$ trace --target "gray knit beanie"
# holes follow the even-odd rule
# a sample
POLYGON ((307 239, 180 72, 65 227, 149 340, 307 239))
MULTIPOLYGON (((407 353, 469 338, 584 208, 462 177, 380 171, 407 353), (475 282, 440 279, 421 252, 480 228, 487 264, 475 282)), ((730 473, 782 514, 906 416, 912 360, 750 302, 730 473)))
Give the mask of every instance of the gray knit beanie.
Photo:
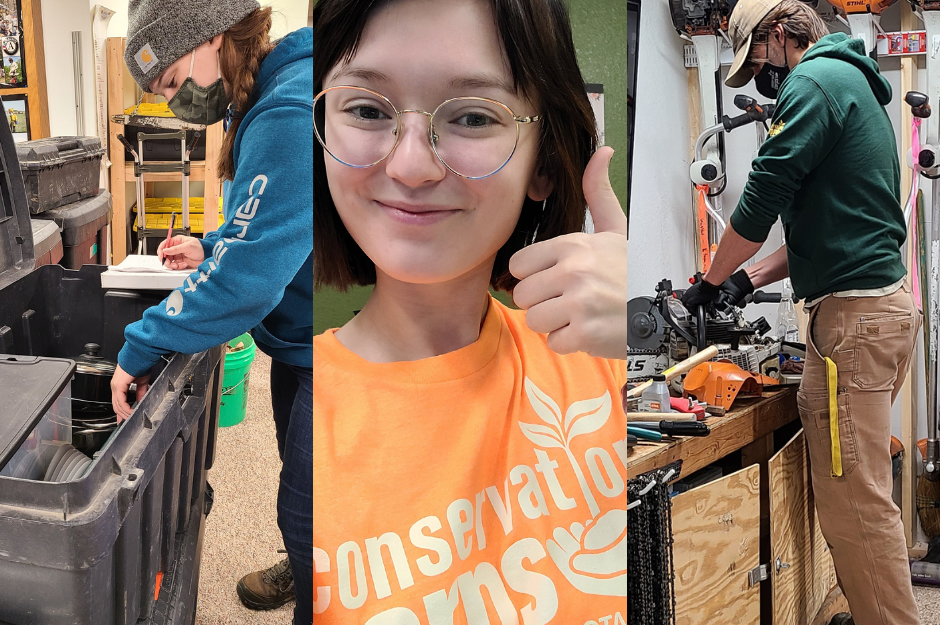
POLYGON ((218 34, 222 33, 260 7, 258 0, 129 0, 128 29, 124 59, 135 81, 144 91, 149 92, 149 84, 172 64, 218 34))

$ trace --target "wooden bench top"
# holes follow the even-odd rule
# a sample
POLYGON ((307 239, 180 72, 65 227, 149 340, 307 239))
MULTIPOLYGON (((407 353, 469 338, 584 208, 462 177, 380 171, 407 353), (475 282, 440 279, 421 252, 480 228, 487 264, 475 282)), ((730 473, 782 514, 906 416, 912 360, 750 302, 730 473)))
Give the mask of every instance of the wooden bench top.
POLYGON ((687 476, 725 456, 773 432, 777 429, 799 418, 796 402, 796 385, 765 390, 762 398, 743 398, 736 401, 733 409, 723 416, 709 418, 705 421, 711 429, 711 435, 704 437, 681 437, 658 443, 641 441, 627 453, 627 470, 629 478, 667 465, 678 460, 683 460, 682 475, 687 476))

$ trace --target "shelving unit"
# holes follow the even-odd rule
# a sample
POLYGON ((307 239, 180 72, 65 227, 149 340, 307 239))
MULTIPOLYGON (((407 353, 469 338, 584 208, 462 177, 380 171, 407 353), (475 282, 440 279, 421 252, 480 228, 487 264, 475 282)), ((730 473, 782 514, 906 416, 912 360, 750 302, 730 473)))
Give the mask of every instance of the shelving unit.
MULTIPOLYGON (((126 69, 124 60, 125 38, 113 37, 107 40, 109 147, 110 171, 109 175, 112 198, 112 264, 120 263, 126 256, 129 248, 129 209, 126 205, 126 183, 134 181, 134 163, 126 160, 124 148, 116 135, 123 134, 125 125, 125 97, 124 78, 126 69)), ((198 129, 206 135, 206 161, 193 161, 191 165, 190 182, 205 181, 204 206, 204 234, 216 230, 218 226, 218 209, 221 186, 217 165, 222 143, 223 133, 221 122, 206 128, 186 124, 175 118, 131 118, 135 125, 153 125, 154 129, 198 129)), ((145 197, 153 197, 153 182, 180 182, 179 174, 152 173, 145 176, 145 197)), ((154 101, 150 95, 144 101, 154 101)))

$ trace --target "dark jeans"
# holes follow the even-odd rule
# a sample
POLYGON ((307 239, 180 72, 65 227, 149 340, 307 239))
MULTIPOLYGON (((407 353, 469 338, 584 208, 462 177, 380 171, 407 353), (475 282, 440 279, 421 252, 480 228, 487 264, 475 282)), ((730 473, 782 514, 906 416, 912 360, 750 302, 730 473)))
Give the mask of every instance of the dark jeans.
POLYGON ((294 625, 307 625, 312 623, 312 547, 312 371, 272 360, 270 383, 279 454, 282 461, 277 505, 278 523, 291 564, 296 598, 294 625))

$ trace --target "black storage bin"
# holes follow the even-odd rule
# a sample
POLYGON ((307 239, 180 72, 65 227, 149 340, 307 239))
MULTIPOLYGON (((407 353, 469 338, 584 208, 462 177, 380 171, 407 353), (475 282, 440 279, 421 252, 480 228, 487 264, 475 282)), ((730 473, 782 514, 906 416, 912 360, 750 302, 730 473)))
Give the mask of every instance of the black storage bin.
POLYGON ((49 469, 57 451, 68 450, 64 446, 72 441, 72 428, 69 386, 76 369, 76 362, 69 360, 4 354, 0 361, 0 377, 5 383, 0 389, 0 476, 20 477, 31 480, 40 479, 49 469))
POLYGON ((57 264, 62 258, 64 253, 62 239, 57 224, 52 221, 33 219, 31 225, 33 239, 35 263, 34 267, 50 264, 57 264))
MULTIPOLYGON (((143 143, 144 150, 143 161, 180 161, 182 147, 179 141, 166 139, 148 140, 143 143)), ((146 134, 155 134, 169 131, 156 128, 143 126, 126 125, 123 134, 134 147, 136 151, 138 147, 138 134, 142 132, 146 134)), ((201 131, 201 135, 193 147, 190 156, 191 161, 205 161, 206 149, 206 131, 201 131)), ((186 141, 188 146, 192 141, 195 130, 186 130, 186 141)), ((134 156, 125 145, 125 159, 133 162, 134 156)))
POLYGON ((106 190, 101 190, 97 195, 77 202, 46 211, 35 216, 35 220, 51 220, 59 226, 63 244, 63 256, 61 264, 69 269, 77 269, 86 264, 107 264, 106 253, 107 230, 110 214, 110 193, 106 190))
MULTIPOLYGON (((15 625, 139 625, 191 624, 194 620, 207 506, 207 471, 213 464, 224 360, 221 346, 195 355, 174 354, 152 369, 150 388, 130 419, 122 423, 79 480, 59 483, 0 477, 0 623, 15 625), (162 573, 159 595, 154 596, 162 573)), ((33 241, 23 185, 9 128, 0 127, 0 354, 70 359, 83 352, 85 342, 99 343, 101 356, 114 361, 124 342, 123 329, 160 300, 159 296, 101 289, 100 278, 105 266, 86 265, 76 272, 53 264, 33 269, 33 241)), ((9 389, 13 381, 0 378, 0 389, 9 389)))
POLYGON ((102 146, 98 137, 53 137, 16 144, 16 152, 25 185, 29 212, 36 214, 98 194, 100 163, 106 151, 102 146))

